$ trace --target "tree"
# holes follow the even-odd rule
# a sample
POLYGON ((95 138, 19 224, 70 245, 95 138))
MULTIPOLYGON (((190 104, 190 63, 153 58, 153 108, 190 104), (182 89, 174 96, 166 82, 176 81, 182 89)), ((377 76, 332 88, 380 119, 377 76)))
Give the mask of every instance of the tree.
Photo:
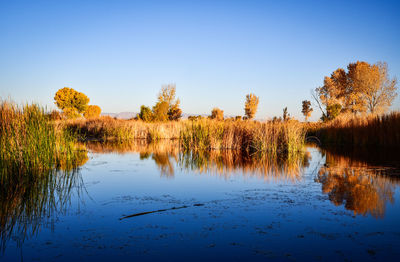
POLYGON ((95 118, 100 116, 101 112, 101 108, 99 106, 95 105, 89 105, 84 113, 84 117, 88 119, 89 118, 95 118))
POLYGON ((311 102, 309 101, 306 100, 302 101, 302 112, 305 117, 305 121, 307 121, 309 117, 310 117, 313 110, 311 107, 311 102))
POLYGON ((317 103, 323 115, 322 118, 327 119, 331 119, 333 114, 328 115, 327 109, 330 108, 330 111, 337 113, 337 110, 340 106, 342 112, 350 112, 354 114, 361 113, 384 113, 390 106, 396 96, 397 82, 396 78, 390 79, 388 72, 388 68, 386 63, 379 62, 371 65, 369 63, 358 61, 354 63, 350 63, 347 67, 347 72, 342 69, 338 69, 333 72, 330 77, 325 77, 323 86, 316 88, 313 97, 317 103))
POLYGON ((168 103, 164 101, 160 102, 158 102, 153 108, 153 110, 154 120, 159 121, 167 121, 168 119, 168 103))
POLYGON ((322 119, 324 122, 329 120, 333 120, 334 119, 341 113, 342 107, 340 104, 336 103, 337 104, 332 104, 327 107, 327 113, 324 119, 324 116, 322 119))
POLYGON ((225 118, 224 117, 223 113, 224 111, 218 108, 213 108, 212 112, 211 113, 211 117, 209 118, 221 121, 225 118))
POLYGON ((65 117, 65 118, 69 119, 73 119, 81 117, 81 115, 77 110, 76 108, 71 107, 67 107, 63 109, 63 114, 65 117))
POLYGON ((138 114, 138 118, 146 122, 150 122, 153 121, 154 117, 152 110, 149 107, 142 105, 140 109, 140 113, 138 114))
POLYGON ((179 107, 179 104, 174 104, 168 111, 168 119, 170 120, 174 120, 176 121, 180 119, 182 115, 182 111, 179 107))
POLYGON ((247 118, 248 119, 250 120, 254 118, 255 114, 256 114, 259 101, 259 97, 258 97, 251 93, 246 95, 245 108, 245 114, 247 118))
POLYGON ((388 68, 386 63, 379 62, 373 65, 370 65, 365 62, 358 62, 349 65, 349 77, 352 88, 355 94, 355 99, 359 102, 358 110, 364 112, 366 111, 373 114, 376 113, 383 113, 389 108, 396 96, 397 82, 396 78, 390 79, 388 72, 388 68))
POLYGON ((160 103, 164 102, 168 105, 168 109, 167 113, 169 121, 170 120, 178 120, 181 118, 182 114, 182 110, 179 108, 180 104, 180 100, 175 98, 176 94, 176 85, 174 84, 170 84, 166 85, 163 85, 158 96, 158 103, 160 103))
POLYGON ((68 112, 74 112, 73 108, 79 114, 84 112, 87 108, 88 107, 89 99, 86 95, 71 88, 65 87, 63 88, 58 90, 55 95, 54 99, 56 104, 58 108, 62 109, 63 111, 68 108, 68 112))

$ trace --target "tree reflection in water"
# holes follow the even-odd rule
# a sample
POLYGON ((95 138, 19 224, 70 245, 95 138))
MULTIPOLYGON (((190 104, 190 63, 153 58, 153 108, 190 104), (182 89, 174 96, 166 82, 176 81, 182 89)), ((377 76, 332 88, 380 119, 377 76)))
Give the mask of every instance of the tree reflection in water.
POLYGON ((45 172, 39 171, 26 174, 17 174, 7 169, 7 164, 0 161, 0 226, 1 254, 5 251, 7 242, 12 238, 16 241, 20 248, 24 240, 36 234, 42 225, 50 223, 53 228, 56 216, 61 213, 65 213, 71 203, 70 201, 72 194, 77 194, 78 199, 83 192, 83 183, 79 173, 78 166, 85 164, 88 159, 86 151, 79 151, 79 161, 72 164, 67 161, 63 163, 56 169, 45 172))
MULTIPOLYGON (((319 170, 316 181, 321 183, 323 193, 328 194, 330 200, 336 205, 344 205, 346 209, 354 211, 354 215, 371 215, 376 218, 383 218, 385 213, 386 203, 394 203, 394 192, 395 186, 399 184, 398 171, 397 167, 380 166, 376 164, 380 162, 378 155, 383 155, 378 153, 374 158, 372 153, 367 154, 368 157, 363 158, 365 151, 359 153, 354 151, 350 153, 336 150, 332 151, 323 150, 320 152, 326 156, 326 162, 319 170), (371 159, 374 163, 369 163, 371 159)), ((386 157, 384 161, 395 163, 386 157)))

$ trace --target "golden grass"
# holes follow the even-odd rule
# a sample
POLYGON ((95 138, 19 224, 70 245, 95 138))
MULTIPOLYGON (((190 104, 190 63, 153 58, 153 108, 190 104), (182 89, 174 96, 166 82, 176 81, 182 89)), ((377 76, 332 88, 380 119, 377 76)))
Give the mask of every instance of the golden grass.
POLYGON ((356 116, 348 115, 341 116, 334 120, 327 123, 308 126, 308 134, 317 136, 321 141, 325 145, 356 146, 381 147, 400 147, 400 112, 392 112, 384 115, 356 116))
POLYGON ((206 119, 194 121, 185 120, 181 121, 148 123, 134 120, 120 120, 107 117, 102 117, 97 119, 81 120, 58 121, 57 123, 60 127, 79 134, 87 140, 97 139, 104 141, 110 140, 125 141, 135 139, 143 139, 147 141, 153 141, 161 139, 179 139, 182 148, 188 150, 209 150, 213 149, 222 150, 228 149, 246 151, 250 153, 260 153, 279 154, 294 153, 302 150, 304 145, 305 131, 301 124, 295 121, 291 121, 279 123, 250 121, 219 121, 206 119))

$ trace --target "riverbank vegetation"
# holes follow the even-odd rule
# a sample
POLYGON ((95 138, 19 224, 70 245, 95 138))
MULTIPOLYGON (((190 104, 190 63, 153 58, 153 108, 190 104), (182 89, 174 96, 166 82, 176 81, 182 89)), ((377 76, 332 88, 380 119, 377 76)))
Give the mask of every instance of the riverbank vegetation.
POLYGON ((180 141, 180 146, 184 149, 189 150, 193 149, 198 150, 222 150, 231 149, 245 151, 252 153, 267 153, 274 154, 293 153, 297 151, 301 151, 304 145, 305 137, 305 129, 298 121, 276 122, 242 121, 221 121, 209 119, 196 120, 192 121, 188 120, 176 122, 161 122, 151 123, 133 120, 120 120, 107 117, 94 119, 87 119, 64 121, 59 121, 58 124, 61 128, 80 135, 85 140, 100 140, 105 141, 109 140, 124 141, 128 141, 134 139, 143 139, 149 142, 161 139, 176 139, 180 141))
POLYGON ((11 102, 3 101, 0 104, 0 164, 1 180, 8 174, 15 176, 35 173, 40 174, 52 169, 71 169, 82 161, 82 152, 86 152, 77 146, 75 135, 63 129, 56 129, 53 123, 45 112, 43 108, 35 104, 22 106, 18 106, 11 102))
POLYGON ((309 124, 307 132, 309 136, 314 136, 318 137, 324 146, 369 147, 400 147, 400 112, 392 112, 385 114, 379 115, 359 116, 355 116, 351 114, 342 115, 331 121, 324 123, 309 124))

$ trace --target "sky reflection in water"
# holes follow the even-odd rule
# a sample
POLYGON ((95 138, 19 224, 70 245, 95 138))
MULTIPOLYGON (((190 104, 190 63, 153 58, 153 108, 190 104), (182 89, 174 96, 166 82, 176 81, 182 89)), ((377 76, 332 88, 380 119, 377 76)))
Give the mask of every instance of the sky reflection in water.
MULTIPOLYGON (((278 260, 360 260, 392 259, 399 254, 400 231, 398 225, 400 216, 399 195, 398 163, 392 154, 370 159, 357 152, 346 153, 309 147, 307 153, 287 159, 271 159, 255 156, 244 156, 238 152, 226 151, 219 152, 181 153, 176 143, 170 141, 159 144, 89 144, 89 161, 70 177, 74 182, 59 179, 41 186, 41 191, 55 187, 49 200, 33 190, 31 195, 1 192, 1 239, 4 248, 0 260, 8 261, 33 260, 49 260, 68 261, 72 259, 101 260, 132 258, 143 260, 165 259, 182 260, 227 259, 278 260), (129 217, 134 214, 153 211, 158 212, 129 217), (63 196, 63 201, 54 201, 58 195, 63 196)), ((39 188, 34 183, 30 188, 39 188)))

